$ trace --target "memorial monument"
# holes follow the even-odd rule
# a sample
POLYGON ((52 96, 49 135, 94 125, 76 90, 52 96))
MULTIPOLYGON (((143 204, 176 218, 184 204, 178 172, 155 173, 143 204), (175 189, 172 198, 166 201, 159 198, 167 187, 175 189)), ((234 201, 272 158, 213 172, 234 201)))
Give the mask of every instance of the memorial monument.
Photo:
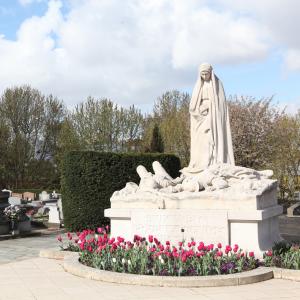
POLYGON ((277 181, 271 178, 274 173, 270 170, 259 171, 239 166, 235 166, 234 161, 231 135, 228 112, 224 90, 222 84, 209 64, 201 64, 199 73, 199 77, 194 88, 190 104, 191 130, 191 153, 189 165, 181 170, 181 176, 173 179, 158 162, 153 162, 153 173, 140 166, 136 167, 140 178, 139 185, 132 182, 127 183, 123 189, 114 193, 111 198, 111 208, 105 211, 105 216, 111 218, 111 230, 113 236, 121 236, 131 240, 137 234, 143 236, 153 235, 162 241, 170 240, 174 242, 193 239, 207 243, 238 244, 242 249, 255 252, 257 256, 261 256, 263 252, 271 248, 275 242, 280 240, 278 228, 278 217, 282 212, 282 207, 277 204, 277 181))

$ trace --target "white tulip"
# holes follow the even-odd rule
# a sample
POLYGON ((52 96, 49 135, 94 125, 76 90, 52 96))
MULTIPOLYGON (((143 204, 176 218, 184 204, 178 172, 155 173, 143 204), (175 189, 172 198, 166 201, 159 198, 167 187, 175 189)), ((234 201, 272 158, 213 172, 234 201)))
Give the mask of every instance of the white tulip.
POLYGON ((131 265, 131 261, 129 260, 127 261, 128 265, 131 265))
POLYGON ((126 261, 123 257, 122 260, 122 264, 125 264, 126 261))
POLYGON ((116 263, 116 258, 112 258, 113 263, 116 263))

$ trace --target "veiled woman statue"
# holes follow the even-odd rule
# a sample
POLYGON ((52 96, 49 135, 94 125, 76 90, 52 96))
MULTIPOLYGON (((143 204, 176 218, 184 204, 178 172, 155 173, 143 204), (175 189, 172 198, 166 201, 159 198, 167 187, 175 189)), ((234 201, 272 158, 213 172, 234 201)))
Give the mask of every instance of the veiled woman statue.
POLYGON ((211 64, 203 63, 200 67, 200 73, 198 79, 194 88, 189 108, 191 120, 191 153, 189 166, 181 171, 184 174, 193 174, 201 172, 209 166, 218 163, 226 163, 234 165, 234 160, 231 133, 229 121, 228 110, 226 102, 225 95, 222 83, 214 73, 211 64))

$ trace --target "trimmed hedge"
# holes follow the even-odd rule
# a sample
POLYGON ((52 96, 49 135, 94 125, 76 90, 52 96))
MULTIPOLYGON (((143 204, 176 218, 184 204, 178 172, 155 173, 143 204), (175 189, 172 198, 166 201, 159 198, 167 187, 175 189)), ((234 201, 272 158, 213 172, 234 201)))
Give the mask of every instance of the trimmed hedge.
POLYGON ((124 154, 88 151, 73 151, 66 154, 63 160, 62 169, 62 177, 61 181, 64 223, 66 228, 71 231, 76 231, 88 228, 95 228, 107 223, 108 221, 104 216, 104 209, 110 208, 110 198, 114 191, 124 188, 126 183, 130 181, 139 183, 139 177, 135 169, 139 165, 145 166, 149 171, 152 170, 152 162, 156 160, 160 162, 172 177, 178 177, 180 168, 180 159, 174 155, 168 154, 124 154))

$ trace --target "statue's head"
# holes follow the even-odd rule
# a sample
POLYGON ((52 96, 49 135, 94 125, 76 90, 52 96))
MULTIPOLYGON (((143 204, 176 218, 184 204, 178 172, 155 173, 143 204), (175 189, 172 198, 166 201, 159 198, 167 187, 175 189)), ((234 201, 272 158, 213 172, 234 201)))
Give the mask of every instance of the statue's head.
POLYGON ((212 71, 212 67, 211 65, 207 63, 204 63, 200 65, 200 74, 201 78, 205 81, 209 81, 211 78, 212 71))

